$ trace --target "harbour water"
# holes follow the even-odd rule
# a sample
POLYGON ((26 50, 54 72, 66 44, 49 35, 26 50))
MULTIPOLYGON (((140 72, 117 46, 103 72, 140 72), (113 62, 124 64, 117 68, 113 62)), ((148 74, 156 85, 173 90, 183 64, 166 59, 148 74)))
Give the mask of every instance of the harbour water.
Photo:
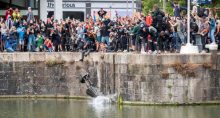
POLYGON ((123 106, 119 107, 118 105, 106 104, 94 104, 94 101, 82 100, 77 100, 55 99, 0 99, 0 118, 218 118, 220 115, 220 106, 216 105, 208 106, 123 106))

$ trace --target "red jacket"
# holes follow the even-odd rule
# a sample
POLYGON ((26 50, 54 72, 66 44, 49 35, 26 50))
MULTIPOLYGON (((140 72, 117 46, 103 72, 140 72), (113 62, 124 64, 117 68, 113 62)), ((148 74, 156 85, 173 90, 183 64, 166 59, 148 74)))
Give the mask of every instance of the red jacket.
POLYGON ((152 24, 152 20, 153 22, 152 16, 149 16, 149 14, 146 18, 146 22, 147 26, 151 26, 152 24))
POLYGON ((8 9, 7 11, 6 9, 5 18, 7 20, 9 15, 12 16, 13 12, 13 10, 8 9))

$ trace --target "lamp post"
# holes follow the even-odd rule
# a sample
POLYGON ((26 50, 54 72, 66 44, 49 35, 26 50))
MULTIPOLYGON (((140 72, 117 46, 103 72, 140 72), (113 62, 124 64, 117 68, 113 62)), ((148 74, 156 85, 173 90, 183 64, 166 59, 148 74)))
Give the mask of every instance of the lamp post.
POLYGON ((110 19, 112 19, 112 5, 110 5, 109 9, 110 7, 110 19))
POLYGON ((188 13, 187 11, 187 45, 190 45, 190 2, 192 1, 188 0, 188 4, 187 9, 188 13))
POLYGON ((126 5, 127 9, 126 7, 127 11, 127 17, 128 15, 128 0, 127 1, 127 7, 126 5))
POLYGON ((166 12, 166 0, 163 0, 163 11, 166 12))
POLYGON ((193 46, 190 42, 190 8, 191 0, 188 0, 187 3, 188 3, 187 8, 187 44, 186 45, 181 47, 180 53, 183 54, 194 54, 199 53, 199 51, 198 46, 193 46))
POLYGON ((132 16, 134 13, 134 0, 132 0, 132 16))
POLYGON ((9 0, 9 7, 13 6, 12 5, 12 0, 9 0))

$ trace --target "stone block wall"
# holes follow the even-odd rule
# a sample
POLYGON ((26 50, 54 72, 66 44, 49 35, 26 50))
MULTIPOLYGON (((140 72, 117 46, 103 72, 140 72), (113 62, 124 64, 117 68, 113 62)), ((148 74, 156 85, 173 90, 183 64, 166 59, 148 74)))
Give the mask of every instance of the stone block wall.
POLYGON ((123 100, 127 101, 131 101, 142 102, 151 104, 158 103, 177 103, 181 104, 190 103, 198 103, 210 101, 216 101, 220 100, 220 79, 219 75, 220 73, 220 69, 215 67, 216 64, 219 65, 219 56, 217 61, 212 59, 211 54, 185 55, 176 54, 160 55, 142 55, 134 54, 123 56, 123 54, 116 54, 115 60, 116 71, 115 69, 116 76, 116 80, 118 91, 122 95, 123 100))
POLYGON ((151 55, 116 53, 92 53, 88 56, 87 56, 83 62, 79 61, 81 58, 81 53, 62 52, 64 53, 4 53, 0 54, 0 95, 54 95, 77 96, 86 96, 86 86, 80 83, 79 79, 83 73, 89 73, 93 82, 104 95, 117 93, 122 97, 124 101, 129 101, 149 103, 193 103, 211 101, 220 101, 220 59, 218 55, 217 58, 213 58, 211 54, 185 55, 176 54, 158 55, 151 55))

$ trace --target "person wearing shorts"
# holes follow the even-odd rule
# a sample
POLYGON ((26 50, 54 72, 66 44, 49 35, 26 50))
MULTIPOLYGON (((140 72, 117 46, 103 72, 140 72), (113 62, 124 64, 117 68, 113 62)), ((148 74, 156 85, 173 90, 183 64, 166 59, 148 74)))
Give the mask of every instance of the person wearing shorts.
POLYGON ((17 30, 19 41, 19 49, 20 51, 24 51, 24 38, 25 32, 26 32, 24 27, 21 25, 17 28, 17 30))

